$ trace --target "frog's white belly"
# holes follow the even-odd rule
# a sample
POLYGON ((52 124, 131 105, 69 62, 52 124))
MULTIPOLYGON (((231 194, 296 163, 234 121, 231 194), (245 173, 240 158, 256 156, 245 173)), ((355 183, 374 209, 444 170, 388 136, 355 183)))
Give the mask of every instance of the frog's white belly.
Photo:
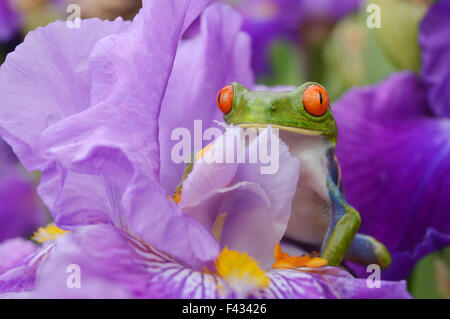
POLYGON ((280 137, 289 147, 291 156, 298 158, 301 162, 300 169, 300 176, 295 195, 293 201, 291 214, 285 237, 302 242, 317 245, 321 244, 329 225, 331 214, 331 208, 330 199, 326 183, 327 179, 328 169, 327 151, 331 146, 322 137, 316 136, 307 136, 280 130, 280 137))

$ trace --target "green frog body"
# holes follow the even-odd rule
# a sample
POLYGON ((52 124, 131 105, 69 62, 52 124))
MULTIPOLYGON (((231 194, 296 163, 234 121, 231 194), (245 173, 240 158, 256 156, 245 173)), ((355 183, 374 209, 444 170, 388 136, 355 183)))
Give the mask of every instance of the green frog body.
MULTIPOLYGON (((320 249, 320 256, 328 261, 329 265, 338 266, 344 259, 367 265, 376 263, 383 269, 390 265, 391 257, 384 245, 372 237, 357 233, 361 222, 360 214, 345 199, 341 183, 341 173, 335 153, 337 138, 337 126, 330 106, 327 92, 320 84, 309 82, 289 91, 253 91, 234 81, 220 90, 217 97, 217 103, 224 116, 225 123, 244 128, 261 128, 269 126, 279 129, 279 137, 288 145, 291 156, 300 159, 300 176, 293 202, 285 238, 302 246, 320 249)), ((184 180, 188 173, 185 172, 184 180)))

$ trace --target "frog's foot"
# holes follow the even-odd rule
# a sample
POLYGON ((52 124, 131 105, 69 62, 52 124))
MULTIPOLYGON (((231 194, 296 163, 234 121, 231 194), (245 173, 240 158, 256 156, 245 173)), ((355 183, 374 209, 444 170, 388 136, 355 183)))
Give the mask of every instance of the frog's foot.
POLYGON ((352 243, 350 247, 345 256, 345 259, 351 261, 361 264, 365 265, 374 264, 378 264, 381 269, 385 269, 389 267, 391 262, 391 257, 386 247, 380 242, 374 238, 370 236, 358 233, 354 238, 352 243))
POLYGON ((271 266, 276 269, 288 269, 300 267, 304 267, 315 268, 324 266, 328 264, 328 260, 321 258, 307 255, 299 256, 301 257, 292 256, 282 251, 280 244, 277 244, 275 248, 274 253, 275 263, 271 266))

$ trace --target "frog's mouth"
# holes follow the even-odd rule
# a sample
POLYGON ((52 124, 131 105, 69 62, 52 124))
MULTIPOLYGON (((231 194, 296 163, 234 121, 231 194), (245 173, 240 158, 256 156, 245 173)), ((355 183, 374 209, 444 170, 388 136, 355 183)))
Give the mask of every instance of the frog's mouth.
POLYGON ((305 129, 280 125, 271 124, 251 123, 241 123, 239 124, 235 124, 235 125, 244 129, 251 128, 265 128, 269 126, 276 128, 283 131, 295 133, 300 135, 315 136, 327 136, 332 134, 327 134, 327 132, 325 132, 314 130, 305 129))

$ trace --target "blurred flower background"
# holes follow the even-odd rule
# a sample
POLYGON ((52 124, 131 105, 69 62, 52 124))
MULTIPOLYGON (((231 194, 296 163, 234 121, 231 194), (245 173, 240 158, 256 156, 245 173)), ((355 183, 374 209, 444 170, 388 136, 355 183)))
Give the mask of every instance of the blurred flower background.
MULTIPOLYGON (((337 154, 342 167, 344 188, 349 202, 358 209, 362 217, 361 232, 376 236, 387 245, 393 256, 393 267, 385 272, 382 278, 393 280, 408 278, 408 289, 415 298, 450 298, 450 248, 445 248, 450 242, 450 40, 450 0, 406 0, 221 0, 236 9, 243 17, 242 30, 248 33, 251 39, 251 64, 257 84, 295 86, 307 81, 319 82, 328 90, 339 131, 337 154), (376 26, 378 9, 380 26, 376 26)), ((112 20, 119 16, 131 20, 141 7, 141 0, 0 0, 0 62, 22 41, 28 32, 57 19, 64 20, 73 12, 67 9, 70 4, 80 5, 82 18, 96 17, 112 20)), ((36 193, 36 187, 39 182, 39 172, 27 173, 6 143, 2 142, 0 148, 0 242, 19 236, 29 238, 32 232, 49 221, 49 215, 36 193)), ((195 21, 183 36, 188 39, 198 31, 200 21, 195 21)), ((357 266, 348 264, 356 275, 364 275, 364 271, 357 266)))

